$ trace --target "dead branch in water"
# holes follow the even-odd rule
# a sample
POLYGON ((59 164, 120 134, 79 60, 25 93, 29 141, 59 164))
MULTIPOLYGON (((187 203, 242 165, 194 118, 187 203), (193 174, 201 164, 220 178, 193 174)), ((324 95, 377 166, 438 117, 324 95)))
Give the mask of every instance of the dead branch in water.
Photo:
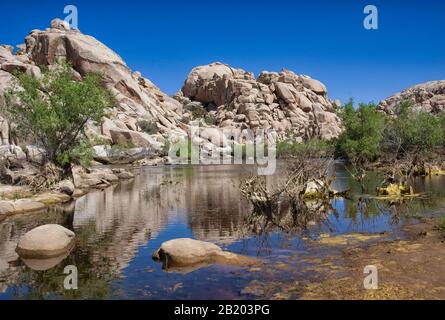
POLYGON ((240 190, 244 197, 253 205, 254 211, 248 218, 246 223, 253 232, 258 233, 270 228, 277 228, 283 231, 287 231, 297 228, 305 228, 312 221, 317 221, 325 219, 328 211, 332 210, 329 203, 334 194, 331 188, 331 184, 335 179, 335 171, 332 157, 313 157, 311 153, 297 155, 281 175, 273 177, 257 176, 252 176, 241 181, 240 190), (278 180, 275 184, 273 180, 278 180))

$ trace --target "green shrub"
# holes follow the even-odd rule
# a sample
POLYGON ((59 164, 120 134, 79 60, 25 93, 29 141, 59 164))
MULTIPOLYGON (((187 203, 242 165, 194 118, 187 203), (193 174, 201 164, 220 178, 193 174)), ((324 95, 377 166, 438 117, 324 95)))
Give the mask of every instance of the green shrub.
POLYGON ((354 109, 352 100, 341 109, 341 115, 344 127, 344 131, 337 140, 336 151, 338 156, 343 156, 354 162, 361 161, 373 161, 381 154, 381 144, 383 140, 385 127, 385 115, 377 110, 375 104, 360 104, 358 109, 354 109))
POLYGON ((213 126, 217 124, 217 118, 213 115, 207 114, 204 118, 204 120, 207 125, 211 125, 213 126))
POLYGON ((103 137, 97 136, 95 136, 95 137, 91 139, 91 145, 94 146, 109 146, 113 143, 110 140, 103 137))
POLYGON ((94 159, 94 150, 91 143, 87 140, 83 140, 72 148, 61 153, 57 157, 57 163, 63 167, 67 167, 71 164, 77 164, 82 166, 86 168, 90 167, 94 159))
POLYGON ((201 105, 196 103, 189 103, 185 108, 186 110, 191 112, 193 117, 193 119, 204 118, 207 114, 208 113, 206 109, 201 105))
POLYGON ((444 119, 440 117, 436 117, 427 112, 421 111, 413 111, 409 102, 404 102, 396 107, 396 112, 397 116, 390 119, 387 124, 385 132, 384 149, 389 152, 393 151, 397 151, 402 153, 407 152, 417 152, 432 151, 437 147, 443 144, 444 140, 444 127, 442 126, 444 119))
POLYGON ((298 156, 304 154, 309 154, 313 156, 320 157, 324 157, 333 155, 333 146, 330 142, 318 139, 313 139, 303 143, 298 143, 291 141, 287 140, 278 142, 276 148, 276 153, 278 158, 286 158, 298 156))
POLYGON ((191 120, 189 117, 185 116, 181 118, 180 121, 181 122, 185 124, 189 124, 191 120))
POLYGON ((73 81, 71 67, 65 63, 52 70, 44 72, 43 80, 38 80, 24 73, 17 73, 17 83, 5 92, 6 103, 3 112, 9 121, 16 124, 18 132, 23 140, 32 140, 38 145, 43 147, 46 151, 47 160, 63 166, 67 166, 74 153, 83 154, 78 152, 77 148, 84 147, 83 142, 85 138, 85 126, 90 121, 96 124, 100 123, 105 115, 107 109, 115 105, 114 96, 100 85, 101 76, 93 74, 86 75, 82 81, 73 81))
POLYGON ((137 123, 141 131, 151 135, 159 133, 159 129, 156 123, 152 121, 142 120, 137 123))

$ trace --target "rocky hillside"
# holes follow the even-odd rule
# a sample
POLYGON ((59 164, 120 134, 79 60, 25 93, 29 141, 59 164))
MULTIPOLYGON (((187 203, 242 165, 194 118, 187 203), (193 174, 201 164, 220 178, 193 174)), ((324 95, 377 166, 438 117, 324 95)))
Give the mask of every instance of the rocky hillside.
POLYGON ((445 80, 438 80, 416 85, 392 96, 382 101, 379 105, 379 109, 391 115, 395 113, 395 106, 403 102, 407 101, 411 102, 414 110, 425 111, 434 114, 438 114, 445 110, 445 80))
POLYGON ((298 141, 315 137, 330 139, 338 136, 341 131, 341 122, 337 114, 340 103, 331 101, 328 97, 326 87, 320 82, 305 76, 300 76, 288 70, 284 70, 280 73, 272 72, 262 72, 256 80, 253 74, 240 69, 235 69, 219 62, 194 68, 189 75, 181 91, 174 97, 183 104, 185 112, 191 117, 194 109, 198 108, 200 104, 216 118, 217 125, 222 128, 231 128, 239 133, 244 129, 253 128, 275 129, 281 136, 290 135, 298 141))
MULTIPOLYGON (((4 91, 12 84, 14 78, 13 74, 17 71, 23 71, 37 78, 42 76, 39 66, 54 66, 61 58, 70 61, 73 66, 75 78, 79 80, 88 73, 99 73, 103 75, 102 81, 104 86, 110 89, 116 96, 119 105, 111 113, 111 117, 105 120, 100 129, 89 123, 87 132, 90 137, 101 137, 117 144, 127 143, 143 149, 154 148, 159 148, 164 141, 163 134, 175 134, 179 136, 185 136, 184 132, 178 128, 178 121, 181 117, 183 105, 162 92, 152 83, 138 72, 133 73, 122 59, 116 53, 94 38, 83 34, 77 30, 70 30, 69 24, 57 19, 52 21, 51 27, 45 30, 34 30, 25 38, 25 44, 17 46, 19 50, 14 54, 12 46, 0 46, 0 104, 4 103, 3 96, 4 91), (139 124, 143 120, 158 125, 159 134, 150 135, 142 131, 139 124)), ((15 144, 14 137, 10 134, 9 125, 2 118, 1 133, 1 143, 6 146, 15 144)), ((106 149, 96 150, 106 158, 106 149)))
MULTIPOLYGON (((330 139, 336 137, 341 131, 341 123, 337 113, 339 103, 330 101, 326 87, 319 81, 284 70, 280 73, 262 72, 256 80, 252 73, 219 63, 215 63, 193 69, 180 92, 173 98, 165 94, 139 72, 132 72, 120 56, 96 39, 77 30, 71 30, 68 24, 56 18, 46 30, 33 30, 25 39, 25 43, 17 46, 18 50, 8 45, 0 46, 0 107, 4 102, 3 92, 14 82, 14 74, 18 71, 25 72, 36 78, 42 78, 42 66, 53 68, 61 60, 68 60, 73 65, 73 78, 80 81, 88 73, 101 73, 103 85, 115 94, 118 104, 99 128, 89 123, 86 131, 89 138, 96 141, 108 140, 112 144, 132 146, 131 150, 117 154, 112 147, 96 146, 96 160, 105 163, 132 162, 160 151, 167 138, 181 139, 187 137, 187 128, 198 124, 208 127, 197 140, 199 144, 209 144, 210 137, 215 135, 214 130, 221 128, 233 130, 234 136, 241 135, 249 128, 275 129, 281 137, 291 137, 297 141, 315 137, 330 139)), ((0 148, 2 157, 12 157, 38 162, 41 150, 28 144, 24 151, 20 148, 12 126, 0 116, 0 148)), ((222 143, 223 150, 230 151, 226 143, 222 143)))

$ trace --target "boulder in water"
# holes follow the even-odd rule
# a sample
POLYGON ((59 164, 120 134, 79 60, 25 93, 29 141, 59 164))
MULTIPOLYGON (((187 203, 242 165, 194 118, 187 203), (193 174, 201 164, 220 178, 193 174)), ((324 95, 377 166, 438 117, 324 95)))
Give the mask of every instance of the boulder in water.
POLYGON ((63 255, 73 247, 74 243, 75 233, 59 225, 50 224, 46 225, 40 226, 28 232, 22 237, 20 239, 16 249, 19 256, 25 259, 44 259, 63 255))

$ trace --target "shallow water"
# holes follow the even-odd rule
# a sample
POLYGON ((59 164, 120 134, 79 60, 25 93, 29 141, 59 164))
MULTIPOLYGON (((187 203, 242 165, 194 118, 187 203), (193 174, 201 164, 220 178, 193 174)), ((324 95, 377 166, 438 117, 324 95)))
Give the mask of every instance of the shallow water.
MULTIPOLYGON (((327 217, 319 223, 313 223, 306 229, 291 233, 277 230, 260 234, 252 232, 251 226, 246 222, 252 210, 240 194, 238 187, 241 178, 247 176, 253 169, 243 166, 198 166, 194 167, 174 167, 142 168, 137 178, 102 191, 91 192, 74 203, 37 213, 13 216, 0 223, 0 299, 88 299, 241 299, 270 297, 274 292, 268 292, 264 288, 258 292, 244 289, 253 283, 272 281, 286 283, 296 281, 315 281, 317 275, 313 265, 314 261, 334 253, 332 248, 313 245, 320 234, 385 233, 389 238, 403 237, 399 227, 424 215, 434 214, 442 209, 445 204, 445 177, 434 177, 415 180, 415 191, 425 193, 422 197, 397 205, 371 199, 364 208, 357 205, 357 196, 349 200, 338 198, 331 201, 332 209, 327 217), (151 255, 165 240, 188 237, 217 243, 225 249, 242 254, 259 257, 264 265, 259 268, 248 268, 214 265, 184 273, 162 271, 162 265, 153 261, 151 255), (63 261, 52 261, 55 266, 45 271, 32 270, 52 267, 37 265, 20 259, 14 251, 19 237, 36 226, 48 223, 59 223, 76 232, 76 247, 63 261), (64 269, 68 265, 76 265, 79 273, 78 290, 70 291, 63 289, 64 269)), ((351 189, 353 195, 358 192, 358 187, 352 180, 342 166, 338 163, 335 187, 340 190, 351 189)), ((377 178, 369 181, 369 190, 374 189, 377 178)), ((297 292, 289 298, 299 298, 297 292)))

